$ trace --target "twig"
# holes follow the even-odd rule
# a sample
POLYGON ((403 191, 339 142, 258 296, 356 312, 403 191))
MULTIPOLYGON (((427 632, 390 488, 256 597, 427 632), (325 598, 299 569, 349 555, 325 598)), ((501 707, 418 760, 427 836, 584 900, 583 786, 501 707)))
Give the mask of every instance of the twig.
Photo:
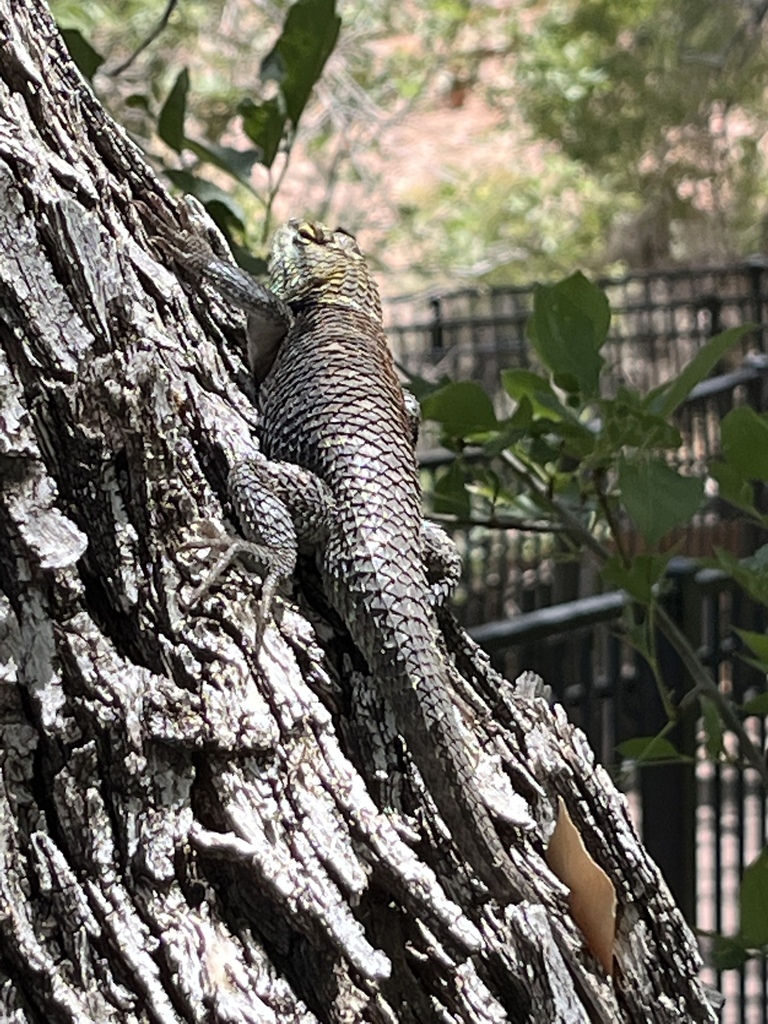
POLYGON ((178 0, 168 0, 166 8, 163 14, 155 27, 146 38, 142 41, 138 47, 124 62, 115 68, 104 72, 108 77, 116 77, 125 71, 136 59, 160 34, 165 28, 173 11, 177 5, 178 0))

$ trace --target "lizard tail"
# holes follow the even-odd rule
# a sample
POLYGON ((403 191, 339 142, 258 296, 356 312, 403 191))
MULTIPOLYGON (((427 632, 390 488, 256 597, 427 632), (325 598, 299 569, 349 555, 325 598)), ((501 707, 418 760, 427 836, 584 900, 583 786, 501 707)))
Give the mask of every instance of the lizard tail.
POLYGON ((402 681, 394 698, 396 722, 423 779, 461 855, 494 895, 507 901, 521 899, 521 887, 515 883, 517 871, 496 829, 492 817, 476 783, 477 767, 458 719, 458 708, 451 699, 446 670, 441 665, 438 673, 433 665, 425 665, 423 671, 402 681))

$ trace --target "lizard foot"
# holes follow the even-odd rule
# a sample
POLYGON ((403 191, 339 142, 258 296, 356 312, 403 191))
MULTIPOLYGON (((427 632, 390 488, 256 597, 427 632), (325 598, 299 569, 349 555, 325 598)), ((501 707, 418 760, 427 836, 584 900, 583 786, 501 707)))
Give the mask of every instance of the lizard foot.
POLYGON ((179 602, 185 611, 191 610, 203 599, 234 561, 244 558, 266 566, 267 571, 262 581, 261 619, 264 624, 270 615, 276 590, 281 579, 292 572, 295 556, 293 551, 270 547, 230 535, 215 537, 197 537, 186 541, 179 550, 183 552, 189 550, 208 550, 219 555, 215 563, 189 597, 179 602))

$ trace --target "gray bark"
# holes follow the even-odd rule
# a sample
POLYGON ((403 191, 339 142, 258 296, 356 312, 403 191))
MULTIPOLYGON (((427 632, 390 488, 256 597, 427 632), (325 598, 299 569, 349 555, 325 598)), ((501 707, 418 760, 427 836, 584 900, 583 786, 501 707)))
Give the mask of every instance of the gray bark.
POLYGON ((153 252, 139 202, 173 205, 132 142, 111 122, 70 63, 50 17, 38 0, 0 0, 0 967, 0 1019, 17 1022, 520 1021, 709 1021, 694 940, 635 835, 625 804, 580 735, 530 687, 502 683, 469 645, 457 657, 481 766, 513 858, 530 885, 513 906, 478 898, 477 884, 456 864, 433 808, 345 634, 330 622, 310 584, 284 596, 277 619, 257 646, 258 578, 238 566, 190 613, 180 603, 199 579, 201 551, 182 550, 188 538, 225 532, 225 468, 254 449, 255 412, 241 350, 244 322, 207 295, 189 295, 153 252), (562 798, 591 855, 612 879, 618 898, 615 978, 609 982, 568 913, 565 890, 543 860, 562 798))

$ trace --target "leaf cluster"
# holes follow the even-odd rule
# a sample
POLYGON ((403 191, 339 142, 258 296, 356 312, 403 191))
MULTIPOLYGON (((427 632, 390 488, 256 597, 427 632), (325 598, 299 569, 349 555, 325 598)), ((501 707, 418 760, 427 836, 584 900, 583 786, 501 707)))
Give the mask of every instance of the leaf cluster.
MULTIPOLYGON (((244 146, 230 146, 192 136, 188 128, 188 103, 191 79, 188 66, 178 71, 152 122, 156 135, 180 160, 175 165, 164 160, 165 175, 180 189, 199 198, 222 229, 230 236, 233 229, 245 234, 245 213, 230 193, 210 179, 223 175, 263 204, 265 212, 262 242, 268 234, 271 208, 286 169, 299 124, 312 92, 337 41, 341 25, 333 0, 298 0, 289 7, 279 38, 260 62, 258 75, 251 94, 243 96, 227 114, 227 120, 236 121, 247 142, 244 146), (267 195, 252 186, 252 172, 258 164, 269 173, 267 195), (283 157, 279 175, 271 176, 279 157, 283 157)), ((62 28, 64 40, 82 73, 90 80, 105 60, 81 33, 80 28, 62 28)), ((264 266, 242 250, 238 254, 251 270, 262 270, 264 266)), ((136 101, 150 115, 150 103, 145 95, 137 95, 136 101)))
MULTIPOLYGON (((610 562, 611 582, 632 588, 632 559, 621 554, 620 524, 630 521, 651 548, 675 527, 688 522, 702 508, 705 481, 685 473, 673 463, 682 439, 671 417, 695 386, 710 373, 726 351, 750 329, 749 325, 729 330, 710 340, 679 376, 644 395, 623 386, 612 396, 607 393, 605 360, 602 351, 608 336, 610 313, 606 295, 578 272, 553 286, 537 286, 528 332, 539 369, 508 368, 501 373, 501 383, 514 408, 509 415, 498 417, 491 400, 479 385, 465 382, 444 384, 423 399, 424 416, 441 424, 442 442, 458 452, 468 445, 481 445, 489 461, 504 455, 518 481, 524 472, 530 498, 538 503, 540 515, 558 519, 552 498, 563 498, 571 515, 593 533, 610 532, 621 557, 610 562)), ((731 412, 723 422, 724 460, 710 470, 723 483, 726 499, 736 499, 754 516, 760 516, 748 496, 751 481, 763 475, 768 425, 764 417, 745 407, 731 412)), ((505 511, 503 503, 518 503, 514 486, 497 488, 492 512, 505 511)), ((453 473, 455 488, 465 487, 471 476, 453 473)), ((657 569, 663 575, 667 559, 659 559, 657 569)), ((457 495, 455 504, 468 504, 457 495)))
POLYGON ((684 0, 672 5, 653 0, 627 5, 618 0, 596 0, 574 3, 561 2, 551 7, 521 48, 519 70, 526 112, 545 137, 560 140, 568 154, 586 166, 621 176, 630 173, 642 178, 640 163, 643 154, 656 149, 669 127, 706 126, 713 104, 749 106, 765 102, 755 75, 765 71, 766 59, 759 25, 746 5, 717 1, 703 7, 697 0, 684 0))
POLYGON ((518 30, 516 75, 520 88, 515 98, 538 137, 554 141, 583 170, 621 194, 641 197, 648 210, 654 209, 680 246, 686 237, 693 241, 692 225, 720 221, 720 243, 747 251, 758 244, 754 213, 764 191, 764 162, 757 156, 766 110, 763 83, 768 62, 763 23, 765 13, 748 4, 717 0, 707 4, 686 0, 671 4, 656 0, 627 4, 619 0, 561 0, 548 6, 530 31, 518 30), (749 207, 752 227, 743 218, 749 207), (728 132, 729 118, 734 119, 734 132, 728 132))

